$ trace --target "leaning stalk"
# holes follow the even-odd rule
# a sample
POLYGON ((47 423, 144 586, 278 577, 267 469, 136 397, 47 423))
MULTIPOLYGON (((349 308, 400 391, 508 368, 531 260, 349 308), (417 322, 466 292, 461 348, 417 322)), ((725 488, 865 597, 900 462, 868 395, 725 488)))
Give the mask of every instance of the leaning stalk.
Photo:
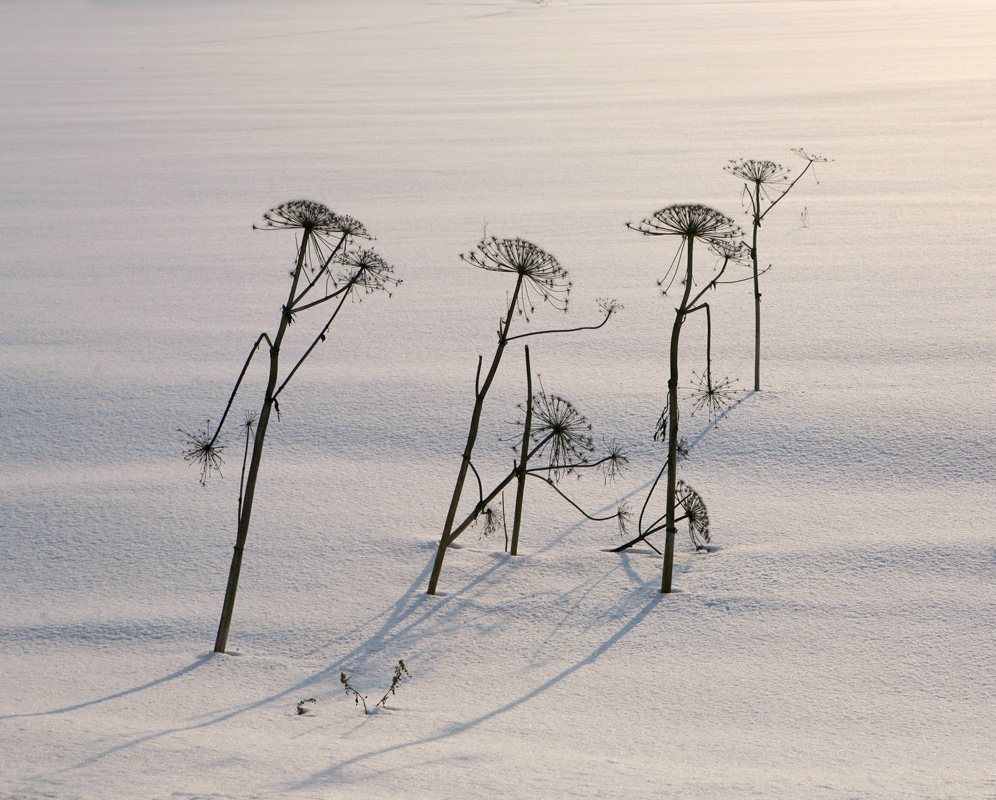
POLYGON ((475 390, 475 401, 470 428, 457 479, 437 551, 427 591, 430 596, 435 594, 446 550, 453 538, 452 531, 472 455, 479 429, 485 399, 497 372, 499 364, 508 340, 508 335, 524 276, 520 272, 499 336, 499 341, 491 366, 483 384, 475 390))
POLYGON ((287 302, 282 314, 278 331, 270 347, 270 362, 269 375, 263 403, 259 415, 239 522, 236 540, 214 651, 221 653, 225 652, 238 585, 244 547, 247 536, 265 436, 273 403, 274 391, 277 385, 280 346, 290 320, 290 310, 303 267, 311 230, 304 228, 295 270, 287 302))

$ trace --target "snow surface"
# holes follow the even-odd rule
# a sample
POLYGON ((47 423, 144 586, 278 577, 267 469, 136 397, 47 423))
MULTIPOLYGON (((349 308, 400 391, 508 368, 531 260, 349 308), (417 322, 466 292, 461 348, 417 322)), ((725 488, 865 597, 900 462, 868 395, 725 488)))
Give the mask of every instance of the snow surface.
MULTIPOLYGON (((786 0, 782 2, 357 2, 14 2, 0 6, 0 798, 34 798, 996 798, 994 271, 996 11, 989 0, 786 0), (728 158, 771 158, 798 169, 792 146, 831 156, 770 215, 761 233, 764 286, 763 392, 747 396, 717 428, 685 419, 694 451, 682 474, 707 500, 717 552, 699 556, 679 537, 674 595, 659 595, 661 559, 647 547, 609 554, 619 535, 612 525, 589 523, 540 487, 528 497, 521 557, 469 531, 444 562, 440 598, 423 594, 467 429, 476 356, 489 353, 509 282, 458 261, 483 233, 534 240, 569 268, 575 288, 568 318, 539 308, 535 326, 594 320, 596 297, 617 297, 626 309, 600 332, 532 341, 532 361, 548 389, 572 399, 602 434, 627 444, 632 468, 613 486, 591 476, 567 487, 590 508, 640 502, 662 458, 650 435, 664 398, 664 344, 674 308, 655 288, 674 249, 623 227, 672 202, 705 202, 743 219, 737 180, 721 171, 728 158), (239 444, 230 436, 225 478, 200 487, 176 432, 216 420, 254 337, 275 325, 294 248, 292 235, 251 231, 267 208, 303 196, 362 219, 405 281, 394 295, 353 304, 281 402, 282 422, 271 427, 227 655, 211 653, 234 536, 239 444), (340 672, 376 700, 401 657, 413 674, 381 713, 365 717, 341 691, 340 672)), ((742 283, 713 295, 716 370, 750 385, 751 288, 742 283)), ((477 463, 495 481, 512 462, 504 434, 524 393, 521 349, 511 348, 489 402, 477 463)), ((690 324, 682 342, 683 370, 701 369, 702 327, 690 324)), ((262 385, 258 368, 237 411, 256 406, 262 385)))

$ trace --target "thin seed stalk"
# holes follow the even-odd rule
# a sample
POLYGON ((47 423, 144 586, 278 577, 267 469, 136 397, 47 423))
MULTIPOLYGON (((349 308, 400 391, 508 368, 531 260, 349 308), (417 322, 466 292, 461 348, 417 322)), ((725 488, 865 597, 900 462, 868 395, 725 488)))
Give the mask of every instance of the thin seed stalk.
POLYGON ((280 347, 290 319, 290 312, 305 259, 311 230, 304 229, 294 274, 286 305, 282 311, 278 331, 271 345, 269 375, 263 402, 257 423, 251 459, 245 487, 245 493, 240 514, 236 541, 214 651, 221 653, 225 652, 237 591, 245 542, 247 538, 265 436, 273 404, 278 375, 280 347))
POLYGON ((753 268, 753 283, 755 302, 755 354, 754 377, 754 391, 760 391, 760 362, 761 340, 761 295, 759 287, 759 264, 757 248, 758 231, 760 224, 760 182, 755 182, 755 189, 752 243, 751 252, 753 268))

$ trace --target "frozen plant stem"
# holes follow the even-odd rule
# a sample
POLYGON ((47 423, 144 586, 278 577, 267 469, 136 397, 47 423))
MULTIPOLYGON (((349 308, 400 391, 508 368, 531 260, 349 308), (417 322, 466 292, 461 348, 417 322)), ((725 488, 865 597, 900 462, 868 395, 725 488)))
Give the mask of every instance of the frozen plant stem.
MULTIPOLYGON (((686 255, 682 298, 676 310, 669 345, 669 359, 667 440, 668 445, 666 485, 665 544, 661 593, 671 593, 676 522, 676 496, 679 431, 678 389, 679 381, 679 345, 681 328, 686 316, 701 307, 696 305, 706 291, 715 286, 722 272, 707 283, 705 287, 692 299, 694 248, 695 239, 711 245, 722 245, 739 239, 741 232, 730 218, 713 209, 699 205, 674 205, 661 210, 632 228, 646 235, 680 236, 686 255)), ((724 259, 724 271, 729 259, 724 259)))
POLYGON ((744 180, 744 196, 748 201, 752 223, 751 257, 753 272, 753 285, 755 305, 755 342, 754 391, 760 391, 761 310, 761 295, 759 284, 758 231, 765 216, 780 202, 815 163, 830 160, 822 157, 811 155, 800 149, 794 149, 795 153, 807 161, 805 168, 792 180, 788 182, 788 170, 772 161, 747 160, 733 160, 723 169, 744 180))
POLYGON ((209 467, 216 468, 217 454, 221 447, 217 441, 252 359, 264 341, 269 345, 269 370, 259 414, 247 414, 244 427, 246 442, 240 486, 237 533, 214 650, 224 653, 231 624, 244 550, 249 528, 266 433, 274 409, 279 414, 278 397, 319 343, 325 340, 327 331, 341 310, 346 299, 358 292, 385 291, 400 282, 392 276, 392 267, 371 250, 351 248, 352 238, 370 238, 362 224, 349 216, 336 214, 320 203, 298 200, 275 207, 265 214, 263 229, 299 231, 301 236, 286 302, 282 307, 278 329, 273 339, 265 331, 257 339, 240 373, 218 426, 212 436, 199 438, 187 435, 189 446, 184 458, 202 463, 202 483, 209 467), (326 323, 284 379, 279 383, 279 361, 285 334, 298 313, 332 300, 338 300, 326 323), (316 286, 321 297, 305 300, 316 286))
POLYGON ((521 461, 518 466, 518 477, 510 555, 516 556, 520 531, 525 488, 528 466, 528 455, 527 451, 531 436, 533 404, 532 378, 528 345, 524 345, 527 387, 527 397, 525 409, 525 419, 522 443, 520 450, 521 461))
POLYGON ((428 595, 435 595, 446 551, 460 533, 482 513, 487 505, 518 474, 517 469, 486 500, 482 498, 466 521, 454 528, 468 472, 473 469, 472 458, 478 435, 486 396, 492 385, 506 347, 513 340, 551 333, 567 333, 584 330, 596 330, 604 325, 620 306, 610 301, 600 303, 605 315, 599 324, 565 329, 533 331, 511 336, 510 329, 514 315, 518 313, 527 319, 535 309, 532 298, 536 295, 559 310, 567 311, 570 286, 566 271, 554 257, 531 243, 518 238, 502 239, 491 237, 478 243, 476 250, 461 257, 466 263, 486 271, 509 273, 516 275, 516 282, 498 331, 498 343, 489 368, 482 383, 483 357, 479 356, 475 384, 474 404, 470 426, 458 474, 440 538, 427 589, 428 595))

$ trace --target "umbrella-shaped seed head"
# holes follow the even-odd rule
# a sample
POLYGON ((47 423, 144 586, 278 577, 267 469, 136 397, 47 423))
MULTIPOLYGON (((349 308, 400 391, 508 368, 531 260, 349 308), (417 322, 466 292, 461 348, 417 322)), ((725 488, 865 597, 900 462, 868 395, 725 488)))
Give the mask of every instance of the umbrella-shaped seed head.
POLYGON ((727 240, 720 240, 710 243, 709 249, 718 256, 726 260, 735 262, 746 265, 750 263, 751 259, 751 248, 741 239, 731 239, 727 240))
POLYGON ((295 200, 280 205, 264 213, 262 228, 277 229, 298 229, 322 235, 347 235, 362 238, 371 238, 364 225, 354 218, 347 215, 337 214, 321 203, 305 200, 295 200))
POLYGON ((731 159, 723 169, 749 183, 768 185, 786 182, 790 170, 772 161, 766 160, 742 159, 731 159))
POLYGON ((589 421, 564 398, 544 392, 533 396, 533 424, 531 434, 535 443, 545 442, 535 456, 546 456, 552 469, 551 478, 556 480, 587 462, 594 448, 589 421))
POLYGON ((710 541, 709 520, 706 506, 700 495, 686 483, 679 479, 676 485, 676 501, 682 508, 687 516, 690 537, 697 550, 703 550, 710 541))
POLYGON ((401 280, 394 277, 393 267, 372 249, 362 249, 348 252, 339 258, 339 263, 343 268, 339 274, 334 278, 334 282, 338 285, 349 283, 368 294, 377 291, 386 291, 390 295, 390 287, 400 284, 401 280))
POLYGON ((567 272, 555 257, 528 241, 518 238, 501 239, 492 237, 479 242, 475 250, 468 254, 462 254, 461 259, 476 267, 490 271, 513 273, 522 277, 522 287, 518 303, 519 312, 526 316, 535 309, 532 298, 536 293, 544 301, 561 310, 566 310, 571 286, 567 272))
POLYGON ((708 245, 721 241, 738 240, 743 234, 731 218, 720 212, 707 206, 695 204, 675 204, 659 210, 638 224, 628 226, 646 235, 680 236, 685 240, 696 239, 708 245))

